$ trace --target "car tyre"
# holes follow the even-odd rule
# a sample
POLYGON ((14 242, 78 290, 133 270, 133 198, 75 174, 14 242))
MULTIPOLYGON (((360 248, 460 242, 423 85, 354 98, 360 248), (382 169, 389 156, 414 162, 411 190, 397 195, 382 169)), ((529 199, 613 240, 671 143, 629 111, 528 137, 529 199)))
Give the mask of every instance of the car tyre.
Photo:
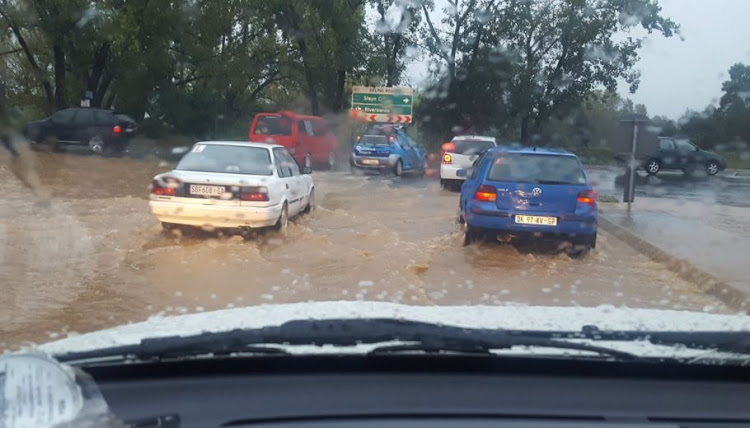
POLYGON ((660 171, 662 166, 660 161, 657 159, 650 159, 645 163, 645 168, 646 172, 650 175, 655 175, 660 171))
POLYGON ((276 223, 273 227, 273 229, 279 232, 284 233, 286 232, 288 225, 289 218, 288 215, 288 206, 286 202, 283 205, 281 213, 279 218, 276 223))
POLYGON ((469 224, 462 216, 459 220, 459 223, 461 223, 464 234, 463 246, 468 246, 478 241, 478 234, 476 230, 472 227, 469 224))
POLYGON ((596 247, 597 234, 596 233, 586 238, 586 239, 573 244, 566 252, 568 256, 572 259, 577 259, 585 257, 590 251, 596 247))
POLYGON ((394 175, 398 177, 401 177, 403 173, 403 164, 401 159, 399 159, 396 163, 393 170, 394 175))
POLYGON ((579 259, 583 258, 590 252, 591 248, 585 247, 587 248, 577 248, 568 250, 567 253, 568 257, 572 259, 579 259))
POLYGON ((95 135, 89 139, 88 146, 94 153, 101 154, 105 154, 105 144, 101 136, 95 135))
POLYGON ((706 173, 710 176, 716 175, 719 171, 720 167, 717 161, 713 160, 709 160, 705 165, 705 169, 706 173))
POLYGON ((305 214, 309 214, 313 212, 315 208, 315 196, 314 189, 315 188, 311 189, 309 197, 307 206, 301 211, 305 214))

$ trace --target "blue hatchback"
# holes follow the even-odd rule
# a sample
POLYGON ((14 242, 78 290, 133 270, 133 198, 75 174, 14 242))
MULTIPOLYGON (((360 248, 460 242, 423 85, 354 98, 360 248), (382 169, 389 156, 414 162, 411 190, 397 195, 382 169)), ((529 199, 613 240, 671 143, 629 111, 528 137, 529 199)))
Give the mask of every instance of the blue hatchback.
POLYGON ((358 170, 366 170, 386 172, 391 172, 397 176, 401 176, 405 171, 423 175, 425 171, 426 151, 407 135, 403 127, 392 125, 373 125, 358 137, 353 147, 350 162, 353 171, 358 170))
POLYGON ((461 188, 459 221, 464 225, 465 245, 482 236, 492 234, 505 241, 521 238, 544 239, 555 239, 565 243, 564 248, 571 255, 581 255, 596 246, 597 220, 596 195, 589 183, 582 164, 574 154, 560 150, 540 148, 516 148, 498 147, 487 151, 475 161, 471 169, 460 170, 459 174, 467 177, 461 188))

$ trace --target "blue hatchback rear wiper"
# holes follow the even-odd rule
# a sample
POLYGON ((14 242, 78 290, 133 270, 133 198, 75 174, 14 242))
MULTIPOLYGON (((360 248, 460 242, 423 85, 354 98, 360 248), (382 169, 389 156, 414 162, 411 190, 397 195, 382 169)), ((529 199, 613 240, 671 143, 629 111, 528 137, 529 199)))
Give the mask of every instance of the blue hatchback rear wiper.
POLYGON ((533 180, 534 183, 543 184, 570 184, 575 184, 577 183, 572 183, 568 181, 550 180, 533 180))
POLYGON ((584 351, 607 356, 619 360, 639 360, 637 355, 615 349, 584 343, 580 340, 617 342, 643 340, 662 345, 680 345, 691 348, 750 354, 750 332, 673 332, 601 331, 593 327, 587 327, 580 331, 566 332, 467 328, 414 321, 375 318, 371 319, 343 319, 290 321, 279 326, 201 334, 190 336, 174 336, 144 339, 138 344, 56 355, 58 361, 75 362, 105 359, 142 360, 185 357, 216 354, 287 354, 283 348, 273 346, 305 345, 354 347, 363 344, 382 344, 370 352, 381 353, 411 350, 429 352, 473 353, 487 354, 492 351, 524 346, 584 351))

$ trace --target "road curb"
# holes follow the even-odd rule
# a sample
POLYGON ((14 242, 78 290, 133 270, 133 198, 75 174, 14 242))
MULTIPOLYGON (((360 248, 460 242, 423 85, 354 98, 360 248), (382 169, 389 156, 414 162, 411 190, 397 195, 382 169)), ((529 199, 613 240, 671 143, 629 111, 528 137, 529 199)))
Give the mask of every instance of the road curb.
POLYGON ((599 225, 606 231, 623 241, 637 251, 647 256, 652 260, 661 264, 682 279, 694 284, 704 293, 718 299, 731 308, 737 310, 746 310, 750 305, 750 295, 743 291, 738 289, 708 273, 698 268, 688 261, 673 256, 652 244, 631 230, 619 225, 600 214, 598 220, 599 225))
POLYGON ((750 183, 750 176, 736 175, 717 175, 716 177, 725 182, 732 183, 750 183))

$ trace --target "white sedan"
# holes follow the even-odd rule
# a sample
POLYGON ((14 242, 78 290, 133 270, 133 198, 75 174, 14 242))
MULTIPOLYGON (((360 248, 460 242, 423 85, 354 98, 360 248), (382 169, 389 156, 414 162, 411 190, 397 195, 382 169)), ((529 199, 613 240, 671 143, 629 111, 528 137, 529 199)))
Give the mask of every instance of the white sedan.
POLYGON ((312 211, 314 202, 314 185, 310 168, 300 168, 287 150, 279 145, 258 143, 209 141, 196 143, 181 160, 174 170, 154 177, 149 203, 152 212, 165 228, 169 229, 177 225, 185 225, 215 228, 254 228, 273 227, 278 230, 284 230, 287 226, 289 218, 303 212, 312 211))
POLYGON ((444 152, 441 159, 440 178, 441 188, 459 184, 466 178, 457 176, 456 171, 470 168, 479 155, 490 148, 497 146, 497 143, 494 137, 466 135, 464 136, 456 136, 450 143, 446 143, 443 147, 444 152))

